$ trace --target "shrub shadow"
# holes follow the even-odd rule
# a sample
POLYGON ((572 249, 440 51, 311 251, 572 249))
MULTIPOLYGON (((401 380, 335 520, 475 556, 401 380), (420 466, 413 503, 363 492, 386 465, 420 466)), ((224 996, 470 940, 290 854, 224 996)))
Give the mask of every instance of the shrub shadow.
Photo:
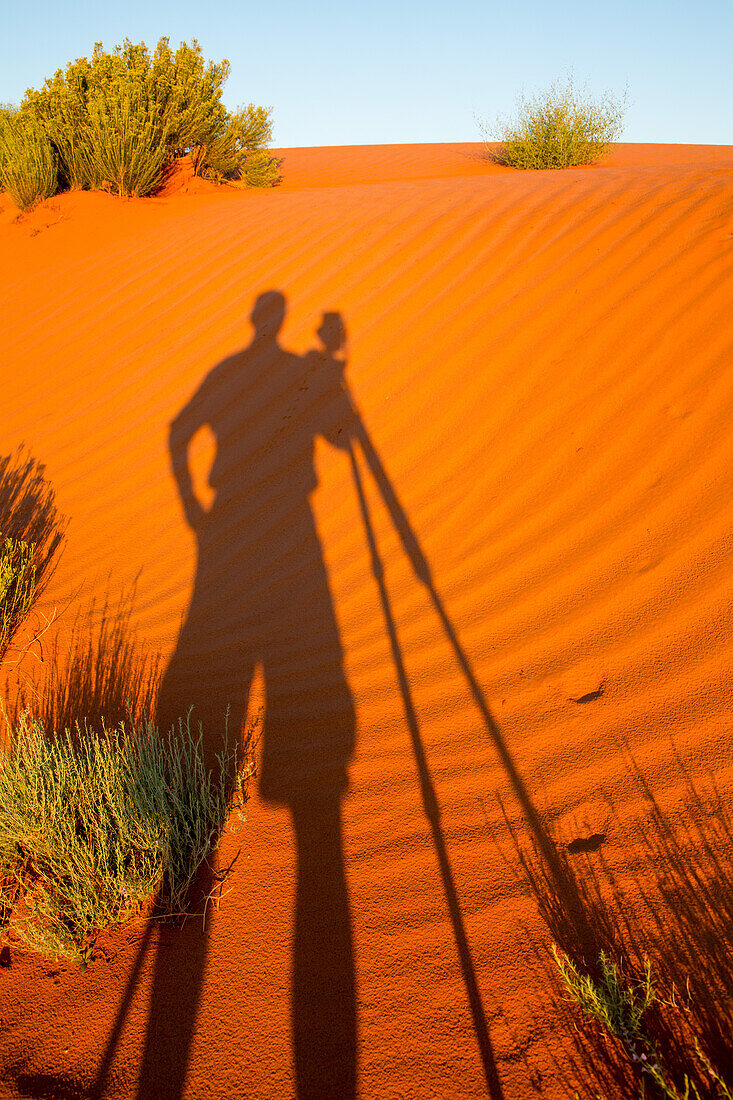
MULTIPOLYGON (((0 542, 7 538, 34 546, 32 557, 33 582, 30 606, 25 607, 20 619, 12 615, 5 619, 0 648, 0 663, 6 658, 14 637, 43 593, 52 573, 63 538, 65 522, 58 514, 55 504, 55 494, 45 475, 45 467, 31 456, 22 444, 11 454, 0 457, 0 542)), ((10 672, 18 668, 25 651, 22 646, 11 665, 10 672)))
POLYGON ((42 677, 19 688, 18 708, 25 710, 50 733, 83 728, 85 724, 100 729, 103 722, 109 730, 124 722, 129 725, 155 714, 159 681, 159 657, 142 649, 131 626, 135 595, 133 591, 121 594, 115 606, 106 596, 100 608, 92 601, 86 610, 78 614, 68 631, 58 631, 45 656, 42 677))
MULTIPOLYGON (((703 794, 677 759, 687 790, 681 814, 670 815, 662 809, 640 769, 631 761, 649 816, 627 837, 645 855, 645 866, 635 874, 633 894, 621 884, 599 844, 591 851, 573 852, 572 845, 558 844, 545 828, 545 843, 555 851, 555 865, 550 867, 534 833, 526 846, 508 821, 513 844, 528 886, 553 941, 582 972, 598 980, 600 952, 608 954, 632 980, 641 973, 647 958, 651 962, 657 996, 644 1018, 644 1030, 663 1058, 670 1082, 684 1095, 688 1077, 702 1100, 713 1100, 723 1094, 695 1050, 696 1040, 703 1054, 729 1088, 733 1087, 733 1052, 730 1045, 733 1022, 733 819, 713 780, 703 794)), ((639 1091, 639 1070, 630 1065, 621 1045, 592 1022, 580 1023, 580 1009, 564 996, 554 1005, 576 1050, 575 1071, 591 1096, 600 1088, 622 1096, 639 1091)), ((541 953, 548 983, 560 991, 559 975, 545 947, 541 953)), ((621 824, 613 822, 616 842, 624 835, 621 824)), ((656 1095, 655 1086, 645 1083, 650 1096, 656 1095)))
POLYGON ((36 545, 36 597, 41 595, 50 577, 55 558, 63 539, 65 522, 57 512, 53 488, 45 477, 45 466, 28 454, 21 445, 13 454, 0 457, 0 535, 36 545))

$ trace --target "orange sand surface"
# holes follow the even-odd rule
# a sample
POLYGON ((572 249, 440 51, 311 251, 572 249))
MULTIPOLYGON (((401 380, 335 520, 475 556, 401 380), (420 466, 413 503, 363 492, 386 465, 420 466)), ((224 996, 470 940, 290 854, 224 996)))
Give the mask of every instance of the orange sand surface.
POLYGON ((151 936, 141 920, 101 939, 103 949, 89 970, 16 951, 0 975, 0 1095, 22 1096, 321 1098, 570 1097, 576 1086, 538 946, 548 939, 513 849, 496 795, 523 838, 535 812, 564 840, 605 833, 604 854, 619 875, 633 877, 642 855, 618 830, 646 813, 629 752, 671 814, 681 797, 680 763, 697 780, 712 772, 723 795, 733 787, 731 621, 733 147, 621 145, 604 164, 561 172, 518 173, 485 162, 479 144, 283 150, 283 186, 269 193, 182 185, 153 200, 123 201, 101 194, 60 194, 23 217, 0 195, 2 329, 0 454, 23 445, 45 470, 67 524, 65 548, 43 602, 67 616, 93 598, 135 589, 133 624, 142 643, 162 656, 167 707, 220 715, 229 703, 235 724, 267 696, 260 792, 253 789, 247 825, 223 839, 223 865, 242 847, 218 912, 151 936), (207 509, 196 542, 170 467, 170 425, 184 454, 189 440, 194 489, 207 509), (262 294, 273 324, 273 291, 287 300, 279 342, 253 343, 252 308, 262 294), (349 343, 332 355, 315 353, 323 314, 340 313, 349 343))

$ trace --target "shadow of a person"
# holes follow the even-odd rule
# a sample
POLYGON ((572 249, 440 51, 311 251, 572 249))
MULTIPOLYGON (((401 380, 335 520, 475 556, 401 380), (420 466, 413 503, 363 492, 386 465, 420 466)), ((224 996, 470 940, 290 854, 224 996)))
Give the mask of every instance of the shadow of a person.
MULTIPOLYGON (((356 1095, 357 1021, 351 923, 343 854, 341 808, 354 741, 355 718, 323 556, 309 499, 317 484, 313 447, 318 436, 346 448, 354 413, 343 382, 344 362, 335 355, 344 337, 339 315, 327 314, 319 331, 324 349, 301 357, 282 349, 277 338, 285 316, 284 295, 272 290, 257 297, 251 316, 255 334, 249 347, 216 365, 170 426, 172 467, 186 517, 198 540, 198 562, 192 599, 159 693, 158 726, 166 731, 192 708, 191 720, 202 725, 206 761, 213 767, 228 724, 230 738, 243 730, 254 672, 261 666, 265 685, 265 714, 259 784, 264 799, 290 807, 297 849, 297 884, 292 981, 292 1036, 298 1100, 348 1100, 356 1095), (207 511, 195 495, 189 464, 189 443, 204 425, 214 434, 217 449, 208 479, 215 496, 207 511)), ((180 1097, 184 1090, 207 953, 207 936, 189 926, 177 943, 163 932, 158 949, 138 1097, 180 1097)), ((203 897, 211 887, 211 877, 198 884, 203 897)))

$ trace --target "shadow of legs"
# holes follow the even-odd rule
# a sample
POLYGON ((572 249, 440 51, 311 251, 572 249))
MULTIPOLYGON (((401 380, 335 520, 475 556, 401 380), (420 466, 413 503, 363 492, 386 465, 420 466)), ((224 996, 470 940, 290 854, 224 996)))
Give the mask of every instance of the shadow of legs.
POLYGON ((298 864, 292 1002, 292 1023, 298 1100, 350 1100, 356 1096, 357 1060, 357 1026, 353 946, 348 894, 344 865, 340 797, 336 794, 291 805, 296 840, 298 864))
MULTIPOLYGON (((137 1100, 179 1100, 184 1091, 197 1019, 208 950, 209 930, 202 930, 201 917, 192 917, 183 927, 163 926, 158 935, 154 972, 145 1046, 136 1095, 137 1100)), ((213 876, 209 867, 205 866, 196 884, 196 898, 206 899, 213 886, 213 876)), ((203 902, 193 909, 200 912, 203 902)))

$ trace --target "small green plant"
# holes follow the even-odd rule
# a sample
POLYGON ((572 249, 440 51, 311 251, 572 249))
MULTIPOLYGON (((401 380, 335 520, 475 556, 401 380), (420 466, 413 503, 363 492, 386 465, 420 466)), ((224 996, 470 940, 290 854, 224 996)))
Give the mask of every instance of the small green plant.
POLYGON ((507 121, 499 119, 493 127, 480 121, 481 130, 490 156, 498 163, 518 169, 552 169, 587 164, 601 158, 620 136, 627 107, 626 93, 620 98, 607 91, 597 100, 584 89, 578 89, 570 76, 564 83, 556 82, 538 94, 519 97, 515 117, 507 121), (491 147, 490 142, 501 142, 499 150, 491 147))
POLYGON ((607 953, 602 951, 599 958, 599 979, 581 972, 568 956, 553 943, 551 950, 566 989, 581 1008, 586 1017, 595 1020, 607 1031, 622 1041, 632 1061, 646 1063, 651 1047, 642 1029, 643 1018, 655 998, 650 962, 646 959, 643 972, 635 981, 627 979, 607 953))
MULTIPOLYGON (((652 1093, 673 1100, 702 1100, 701 1092, 689 1074, 685 1074, 680 1089, 675 1085, 658 1049, 644 1028, 644 1016, 654 1005, 680 1010, 675 998, 665 1003, 657 997, 653 982, 650 962, 646 958, 642 973, 635 978, 628 978, 604 951, 598 959, 599 979, 583 972, 554 943, 551 949, 565 989, 581 1009, 586 1019, 593 1020, 609 1035, 619 1040, 625 1055, 640 1078, 641 1098, 646 1097, 648 1086, 652 1093)), ((697 1072, 707 1076, 705 1096, 711 1094, 729 1100, 733 1100, 730 1090, 702 1051, 699 1041, 695 1035, 692 1043, 697 1072)))
POLYGON ((39 201, 55 193, 58 185, 57 160, 53 147, 42 127, 32 118, 21 112, 3 107, 0 111, 0 188, 9 192, 17 206, 25 211, 39 201))
POLYGON ((12 638, 19 626, 24 622, 31 610, 36 593, 36 545, 27 543, 0 535, 0 662, 2 662, 12 638))
POLYGON ((252 771, 247 744, 242 752, 225 746, 212 773, 205 769, 200 741, 182 721, 178 730, 162 737, 149 721, 114 729, 85 727, 49 737, 38 722, 24 718, 0 772, 0 913, 4 910, 10 927, 25 945, 46 955, 88 959, 99 931, 137 914, 153 896, 159 916, 184 916, 193 880, 217 843, 233 805, 241 812, 246 802, 246 782, 252 771))

